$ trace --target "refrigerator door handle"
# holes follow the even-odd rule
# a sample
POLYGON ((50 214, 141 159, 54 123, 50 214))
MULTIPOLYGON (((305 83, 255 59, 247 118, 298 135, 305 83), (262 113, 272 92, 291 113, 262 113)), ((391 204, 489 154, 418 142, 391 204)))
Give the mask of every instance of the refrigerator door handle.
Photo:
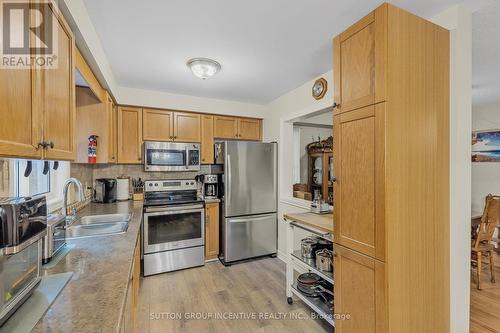
POLYGON ((232 223, 237 223, 252 222, 256 221, 267 220, 269 217, 270 216, 274 215, 274 213, 271 214, 259 217, 251 218, 253 217, 248 218, 234 219, 230 219, 229 222, 232 223))
POLYGON ((226 188, 227 189, 224 194, 226 201, 226 207, 230 205, 231 203, 231 186, 228 186, 228 184, 231 184, 231 162, 230 155, 228 154, 226 154, 227 159, 225 167, 225 173, 226 171, 227 178, 224 184, 224 185, 226 188))

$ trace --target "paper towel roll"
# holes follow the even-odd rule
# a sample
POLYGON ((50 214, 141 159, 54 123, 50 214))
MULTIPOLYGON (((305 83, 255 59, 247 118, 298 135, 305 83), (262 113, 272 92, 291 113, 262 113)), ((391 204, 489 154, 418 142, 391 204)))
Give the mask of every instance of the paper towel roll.
POLYGON ((129 199, 129 178, 117 178, 117 200, 122 201, 130 200, 129 199))

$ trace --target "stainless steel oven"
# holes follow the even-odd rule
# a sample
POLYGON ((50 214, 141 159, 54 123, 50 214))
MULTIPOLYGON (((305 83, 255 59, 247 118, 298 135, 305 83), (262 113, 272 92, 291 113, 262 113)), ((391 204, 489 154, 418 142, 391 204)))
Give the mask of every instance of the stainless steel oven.
POLYGON ((164 142, 146 141, 144 143, 144 171, 196 171, 200 170, 200 144, 196 143, 164 142))
POLYGON ((202 204, 187 205, 156 207, 146 207, 144 215, 144 252, 145 254, 204 245, 204 209, 202 204))

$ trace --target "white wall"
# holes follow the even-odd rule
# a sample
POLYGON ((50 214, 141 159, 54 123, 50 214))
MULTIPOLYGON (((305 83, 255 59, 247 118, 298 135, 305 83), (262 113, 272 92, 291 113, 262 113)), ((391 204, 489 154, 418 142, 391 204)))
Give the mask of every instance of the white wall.
MULTIPOLYGON (((293 198, 292 185, 293 145, 291 145, 293 132, 293 120, 305 115, 332 107, 333 103, 333 71, 330 71, 318 77, 324 77, 328 83, 328 90, 324 98, 318 101, 311 96, 311 88, 316 78, 278 98, 269 104, 264 118, 264 141, 278 141, 279 157, 279 199, 278 214, 279 218, 278 231, 278 256, 283 259, 288 258, 285 256, 286 242, 286 222, 282 218, 283 214, 295 212, 306 212, 309 208, 310 202, 301 199, 293 198)), ((298 235, 299 238, 304 235, 298 235)))
MULTIPOLYGON (((472 212, 482 212, 484 205, 484 198, 489 193, 500 195, 500 163, 496 162, 483 162, 479 163, 472 163, 472 212)), ((500 129, 500 102, 479 108, 474 108, 472 114, 472 130, 483 130, 500 129)))
MULTIPOLYGON (((459 5, 449 8, 432 19, 436 23, 450 30, 451 34, 450 57, 450 194, 450 297, 451 333, 469 332, 470 298, 470 241, 471 191, 471 105, 472 83, 472 20, 471 13, 466 7, 459 5)), ((447 285, 444 281, 443 286, 447 285)))

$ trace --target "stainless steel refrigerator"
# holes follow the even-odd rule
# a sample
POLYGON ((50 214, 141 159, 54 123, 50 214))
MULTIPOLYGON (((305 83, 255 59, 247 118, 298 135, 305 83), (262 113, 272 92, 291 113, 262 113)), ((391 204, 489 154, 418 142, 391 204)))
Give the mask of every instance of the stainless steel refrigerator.
POLYGON ((276 255, 277 249, 277 143, 271 143, 234 141, 216 142, 215 152, 216 164, 224 164, 224 173, 221 178, 222 200, 221 208, 222 212, 221 243, 220 260, 226 265, 236 261, 267 255, 276 255))

